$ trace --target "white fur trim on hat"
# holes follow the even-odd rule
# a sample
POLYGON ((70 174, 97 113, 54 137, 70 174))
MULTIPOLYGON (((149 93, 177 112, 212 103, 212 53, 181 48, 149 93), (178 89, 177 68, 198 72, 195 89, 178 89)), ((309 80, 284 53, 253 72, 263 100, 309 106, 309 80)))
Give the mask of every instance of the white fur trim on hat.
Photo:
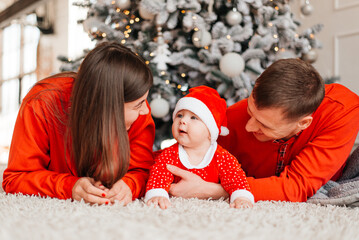
POLYGON ((207 106, 201 101, 195 98, 191 97, 183 97, 177 102, 176 107, 173 113, 173 119, 174 119, 177 113, 181 110, 188 110, 194 113, 195 114, 204 122, 208 129, 210 133, 211 137, 211 143, 216 142, 219 132, 216 122, 211 112, 207 106))
POLYGON ((229 133, 229 129, 227 127, 221 126, 221 131, 220 135, 223 136, 227 136, 229 133))

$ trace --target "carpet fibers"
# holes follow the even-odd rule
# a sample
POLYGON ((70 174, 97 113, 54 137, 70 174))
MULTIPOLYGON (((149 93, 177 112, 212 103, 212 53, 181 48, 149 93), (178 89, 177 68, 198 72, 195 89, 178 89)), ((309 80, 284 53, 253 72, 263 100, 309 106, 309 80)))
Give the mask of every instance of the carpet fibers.
POLYGON ((91 206, 82 202, 77 202, 32 196, 6 194, 1 191, 0 196, 0 240, 15 239, 81 239, 85 240, 114 239, 214 239, 302 239, 359 239, 359 208, 351 208, 332 206, 322 206, 305 203, 274 202, 266 201, 259 202, 251 209, 230 209, 227 201, 221 201, 173 198, 171 209, 162 210, 157 207, 148 207, 142 201, 137 200, 125 207, 118 204, 110 206, 91 206))

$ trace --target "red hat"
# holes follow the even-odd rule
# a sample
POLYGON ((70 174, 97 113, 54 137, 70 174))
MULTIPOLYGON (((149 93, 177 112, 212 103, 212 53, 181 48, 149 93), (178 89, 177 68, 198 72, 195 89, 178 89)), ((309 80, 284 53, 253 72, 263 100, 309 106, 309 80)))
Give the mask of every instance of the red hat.
POLYGON ((212 143, 216 141, 219 134, 225 136, 229 134, 229 131, 227 127, 226 109, 227 109, 226 101, 221 97, 215 89, 205 86, 199 86, 190 89, 188 94, 177 102, 175 109, 173 113, 173 119, 180 110, 188 110, 192 112, 198 116, 205 124, 209 130, 211 137, 211 141, 212 143))

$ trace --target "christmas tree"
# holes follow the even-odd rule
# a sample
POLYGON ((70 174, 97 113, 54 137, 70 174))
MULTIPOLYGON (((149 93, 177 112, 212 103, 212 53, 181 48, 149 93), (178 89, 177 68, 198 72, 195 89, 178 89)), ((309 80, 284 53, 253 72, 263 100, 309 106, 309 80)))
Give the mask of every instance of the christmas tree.
MULTIPOLYGON (((149 94, 149 100, 156 126, 156 134, 155 149, 159 148, 162 141, 171 138, 172 111, 179 98, 186 94, 189 88, 200 85, 205 85, 215 88, 226 101, 229 106, 240 100, 249 96, 255 81, 265 68, 278 59, 287 58, 300 58, 309 62, 314 62, 317 57, 315 49, 321 47, 319 42, 315 38, 315 34, 322 29, 322 25, 318 24, 302 33, 296 33, 299 23, 295 20, 288 0, 151 0, 132 1, 128 0, 105 0, 91 1, 76 2, 76 6, 89 8, 88 15, 82 22, 84 29, 92 39, 98 42, 107 41, 116 41, 128 47, 143 57, 152 70, 154 78, 154 85, 149 94)), ((64 63, 62 71, 71 70, 76 71, 84 55, 77 59, 70 61, 64 57, 60 58, 64 63)), ((310 15, 313 9, 307 0, 301 9, 302 15, 310 15)))

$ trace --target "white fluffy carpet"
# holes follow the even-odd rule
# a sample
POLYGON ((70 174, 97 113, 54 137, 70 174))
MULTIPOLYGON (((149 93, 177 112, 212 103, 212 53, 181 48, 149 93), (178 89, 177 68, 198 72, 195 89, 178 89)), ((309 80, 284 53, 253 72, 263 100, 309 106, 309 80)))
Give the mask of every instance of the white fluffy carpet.
POLYGON ((208 239, 276 239, 359 239, 359 208, 351 208, 331 206, 322 206, 304 203, 268 202, 270 201, 256 203, 254 208, 241 210, 231 209, 226 201, 208 201, 193 199, 172 199, 172 207, 167 210, 146 206, 142 201, 138 200, 125 207, 118 204, 111 206, 91 206, 82 202, 76 202, 32 196, 14 195, 7 195, 1 191, 0 196, 0 240, 15 239, 80 239, 84 240, 117 239, 208 239))

